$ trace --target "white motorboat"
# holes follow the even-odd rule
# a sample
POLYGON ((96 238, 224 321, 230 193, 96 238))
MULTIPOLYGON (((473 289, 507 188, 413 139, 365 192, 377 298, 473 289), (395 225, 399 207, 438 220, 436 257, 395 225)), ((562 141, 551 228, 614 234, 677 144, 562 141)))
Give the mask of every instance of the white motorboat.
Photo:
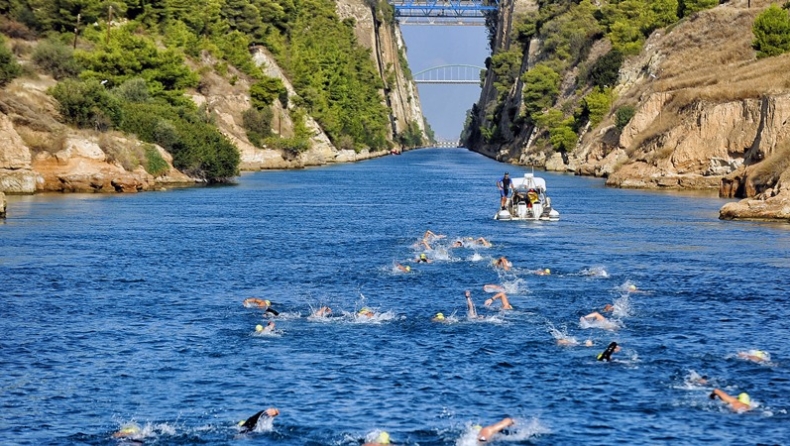
POLYGON ((535 177, 533 173, 525 173, 523 178, 512 178, 513 195, 508 198, 505 208, 500 210, 495 214, 494 219, 499 220, 510 220, 519 221, 528 220, 559 221, 559 213, 551 205, 551 200, 546 194, 546 183, 544 179, 539 177, 535 177))

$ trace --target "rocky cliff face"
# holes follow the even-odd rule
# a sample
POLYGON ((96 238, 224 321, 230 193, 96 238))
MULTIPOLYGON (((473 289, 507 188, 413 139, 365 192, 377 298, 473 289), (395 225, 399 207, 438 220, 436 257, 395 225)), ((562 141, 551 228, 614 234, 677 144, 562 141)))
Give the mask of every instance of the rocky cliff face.
POLYGON ((155 178, 138 165, 124 164, 128 156, 135 156, 142 151, 142 144, 133 137, 110 133, 102 133, 72 129, 56 122, 55 101, 46 93, 46 89, 54 85, 54 80, 43 76, 36 80, 18 79, 9 84, 0 94, 0 192, 12 194, 30 194, 43 191, 78 192, 134 192, 154 189, 173 184, 194 184, 195 180, 188 178, 172 167, 172 157, 160 147, 155 147, 168 164, 170 170, 155 178))
POLYGON ((410 122, 415 123, 423 134, 425 130, 422 111, 416 85, 407 73, 401 61, 406 59, 406 48, 400 28, 395 23, 390 23, 365 0, 337 0, 336 9, 341 19, 351 18, 355 19, 355 33, 360 44, 371 50, 371 56, 378 69, 380 77, 384 80, 385 88, 382 94, 391 113, 390 125, 393 137, 405 131, 410 122))
MULTIPOLYGON (((45 91, 56 84, 50 77, 41 75, 37 79, 23 78, 17 79, 0 91, 0 193, 29 194, 41 191, 84 192, 132 192, 155 189, 174 184, 194 184, 196 180, 188 177, 172 167, 172 157, 160 147, 154 146, 170 167, 169 171, 156 177, 149 174, 138 163, 145 146, 133 136, 73 129, 60 123, 55 101, 45 91)), ((241 155, 241 170, 300 168, 342 162, 352 162, 389 154, 384 152, 341 150, 335 147, 315 120, 307 115, 305 124, 312 134, 311 149, 295 155, 271 149, 260 149, 250 143, 242 126, 242 113, 250 107, 249 84, 240 73, 235 72, 239 80, 234 84, 210 71, 203 70, 203 81, 198 89, 186 94, 198 105, 205 105, 214 116, 219 129, 238 148, 241 155)), ((356 21, 356 31, 359 42, 369 48, 387 87, 381 97, 391 110, 391 140, 404 131, 411 121, 424 131, 423 118, 416 87, 401 62, 406 51, 400 31, 396 25, 383 22, 363 0, 342 0, 337 3, 337 10, 341 18, 353 17, 356 21)), ((281 78, 291 98, 296 94, 290 82, 272 57, 260 47, 253 54, 254 59, 268 76, 281 78)), ((274 106, 273 131, 285 137, 293 136, 292 103, 283 108, 276 100, 274 106)), ((212 67, 217 61, 205 54, 199 63, 205 67, 212 67)))
MULTIPOLYGON (((721 197, 754 197, 752 201, 727 205, 722 210, 722 218, 787 218, 790 195, 790 83, 786 82, 790 55, 757 60, 752 45, 751 27, 754 19, 770 2, 757 0, 745 1, 728 2, 716 8, 700 12, 682 21, 668 31, 658 30, 650 36, 639 55, 626 59, 620 71, 615 101, 609 115, 597 127, 584 129, 575 149, 563 153, 532 145, 532 128, 524 125, 508 138, 508 143, 490 146, 481 143, 471 148, 500 160, 607 178, 607 185, 619 187, 719 189, 721 197), (632 106, 636 112, 622 130, 615 126, 615 110, 625 106, 632 106)), ((509 94, 506 108, 519 105, 518 91, 523 87, 516 84, 509 94)), ((573 84, 566 76, 560 89, 562 96, 573 90, 573 84)), ((593 46, 589 57, 596 57, 605 52, 593 46)), ((484 91, 479 107, 491 106, 484 91)), ((510 127, 507 113, 503 113, 502 126, 510 127)), ((522 65, 522 74, 529 64, 528 53, 522 65)))
MULTIPOLYGON (((496 124, 506 142, 488 143, 479 135, 470 135, 466 140, 467 147, 480 153, 498 160, 513 163, 518 163, 521 156, 521 148, 529 138, 532 132, 532 127, 513 127, 513 119, 523 108, 522 99, 523 83, 520 76, 534 64, 534 57, 535 49, 539 43, 535 39, 530 45, 530 50, 523 55, 518 76, 503 102, 503 109, 508 112, 501 113, 496 124)), ((502 0, 498 10, 496 32, 493 39, 494 54, 510 50, 513 43, 513 31, 514 19, 524 14, 537 10, 539 3, 535 0, 502 0)), ((491 71, 487 71, 480 98, 475 108, 477 122, 484 123, 490 120, 497 105, 497 91, 493 84, 497 80, 491 71)))

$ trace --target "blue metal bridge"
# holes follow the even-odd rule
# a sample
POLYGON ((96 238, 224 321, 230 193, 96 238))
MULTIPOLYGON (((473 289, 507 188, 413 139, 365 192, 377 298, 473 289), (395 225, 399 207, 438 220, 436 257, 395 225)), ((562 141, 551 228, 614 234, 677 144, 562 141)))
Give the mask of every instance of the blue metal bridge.
POLYGON ((481 72, 486 69, 480 66, 456 64, 454 65, 444 65, 426 69, 413 74, 414 81, 418 84, 467 84, 480 85, 481 79, 481 72))
POLYGON ((462 25, 483 26, 485 22, 485 17, 487 13, 497 12, 499 0, 388 0, 395 10, 395 15, 401 25, 462 25))

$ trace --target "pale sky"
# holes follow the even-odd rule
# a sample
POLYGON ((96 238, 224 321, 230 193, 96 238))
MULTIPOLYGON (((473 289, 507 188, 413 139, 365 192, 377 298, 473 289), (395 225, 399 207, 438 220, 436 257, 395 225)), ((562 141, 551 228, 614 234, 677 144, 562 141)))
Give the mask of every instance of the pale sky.
MULTIPOLYGON (((482 26, 439 26, 401 25, 407 49, 407 58, 412 73, 440 65, 461 64, 484 66, 485 59, 489 56, 486 27, 482 26)), ((478 85, 454 85, 418 84, 418 88, 423 112, 434 131, 437 139, 456 140, 462 131, 466 111, 479 99, 480 89, 478 85)))

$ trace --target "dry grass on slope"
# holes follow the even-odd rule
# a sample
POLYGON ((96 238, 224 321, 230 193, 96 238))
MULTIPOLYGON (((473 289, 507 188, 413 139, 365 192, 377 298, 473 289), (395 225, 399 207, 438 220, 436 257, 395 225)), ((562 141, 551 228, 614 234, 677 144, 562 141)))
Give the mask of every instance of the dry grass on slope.
POLYGON ((790 65, 790 54, 758 60, 752 47, 752 25, 755 18, 771 2, 752 0, 752 8, 747 9, 745 2, 735 2, 702 12, 679 24, 661 40, 659 51, 665 56, 658 75, 659 79, 654 86, 657 90, 674 92, 670 108, 676 109, 699 100, 721 102, 746 99, 790 91, 790 77, 787 72, 790 65))

